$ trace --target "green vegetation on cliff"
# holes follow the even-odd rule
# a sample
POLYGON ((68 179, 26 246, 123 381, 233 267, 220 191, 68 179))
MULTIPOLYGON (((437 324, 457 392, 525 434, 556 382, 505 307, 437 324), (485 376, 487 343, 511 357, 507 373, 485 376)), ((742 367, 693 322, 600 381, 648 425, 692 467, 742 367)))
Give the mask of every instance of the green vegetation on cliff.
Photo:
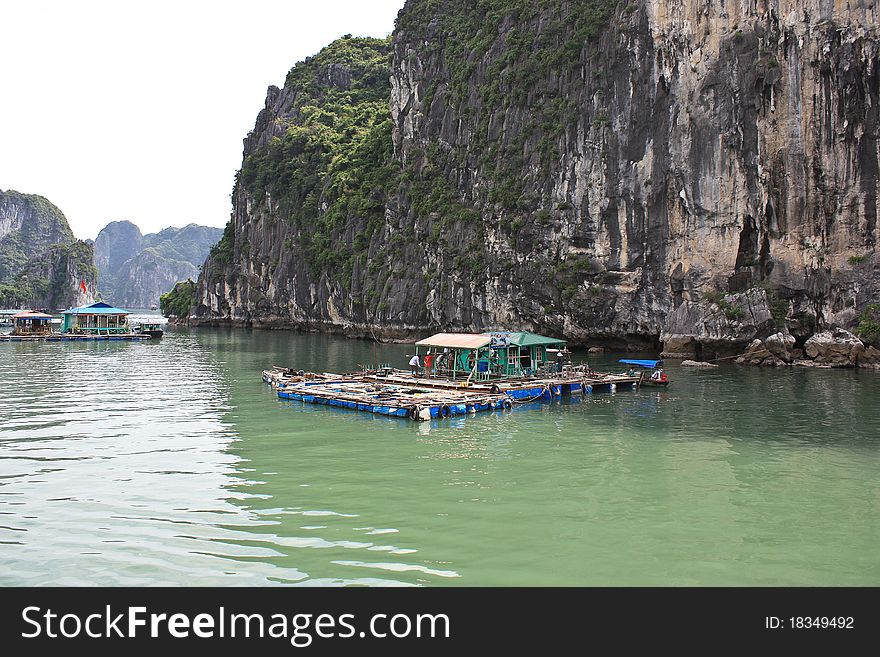
POLYGON ((0 284, 0 307, 30 307, 52 309, 69 306, 74 303, 80 281, 91 282, 97 280, 97 270, 93 262, 93 249, 91 244, 77 240, 69 243, 52 245, 44 252, 38 254, 27 261, 18 276, 8 283, 0 284))
POLYGON ((93 250, 91 244, 76 240, 62 212, 44 197, 11 191, 0 191, 0 307, 31 307, 49 309, 70 305, 76 300, 80 281, 93 285, 97 275, 93 262, 93 250))
POLYGON ((880 345, 880 304, 875 303, 867 305, 860 316, 856 334, 864 341, 870 344, 876 344, 880 345))
POLYGON ((16 279, 31 258, 45 251, 54 244, 69 243, 76 241, 62 211, 42 196, 21 193, 11 190, 5 192, 0 189, 0 284, 10 284, 16 279))
POLYGON ((185 318, 189 316, 191 307, 195 296, 196 283, 189 278, 188 280, 177 283, 171 291, 161 295, 160 300, 160 309, 163 315, 167 317, 172 317, 185 318))
POLYGON ((211 247, 208 257, 222 264, 227 264, 232 263, 235 234, 234 225, 231 219, 226 225, 219 241, 211 247))
MULTIPOLYGON (((246 155, 236 183, 259 205, 271 198, 277 213, 296 227, 296 239, 316 277, 320 271, 339 272, 342 284, 349 286, 354 262, 365 251, 383 221, 386 204, 396 191, 407 195, 415 218, 429 219, 431 227, 426 235, 398 235, 398 243, 382 244, 380 256, 399 255, 400 240, 415 238, 444 248, 468 274, 477 275, 487 267, 481 218, 473 199, 461 193, 446 174, 467 160, 467 152, 451 152, 434 142, 425 151, 411 153, 405 168, 394 154, 390 108, 390 39, 356 38, 347 35, 291 69, 285 83, 284 96, 292 99, 283 116, 275 118, 274 136, 246 155), (447 241, 442 238, 457 232, 462 239, 447 241)), ((514 241, 524 221, 531 222, 536 212, 548 213, 541 199, 523 196, 523 145, 538 134, 547 160, 554 151, 549 140, 559 137, 573 110, 553 91, 545 73, 550 67, 576 67, 585 42, 597 36, 617 4, 616 0, 579 0, 570 11, 560 12, 557 3, 495 0, 472 3, 450 3, 439 0, 417 0, 408 4, 398 21, 397 30, 425 30, 423 16, 436 15, 445 37, 424 36, 428 50, 441 48, 456 103, 463 102, 469 85, 476 85, 481 99, 481 123, 474 145, 493 184, 486 192, 490 201, 522 217, 512 234, 514 241), (528 101, 533 110, 530 122, 513 136, 487 141, 491 112, 528 101), (476 76, 477 63, 492 50, 503 50, 504 57, 492 57, 490 69, 476 76), (535 32, 533 23, 540 18, 543 29, 535 32), (529 89, 530 100, 521 95, 521 89, 529 89)), ((237 249, 232 221, 211 253, 212 260, 224 266, 232 263, 237 249)), ((429 111, 434 86, 422 101, 423 111, 429 111)), ((245 256, 250 246, 244 241, 237 246, 245 256)))
MULTIPOLYGON (((428 218, 430 228, 423 241, 436 246, 451 259, 456 272, 473 281, 483 280, 489 271, 512 271, 513 259, 488 253, 485 223, 497 219, 513 252, 531 252, 544 233, 554 229, 556 220, 573 214, 573 205, 553 198, 551 169, 558 163, 580 120, 600 132, 606 125, 593 121, 593 106, 579 102, 581 86, 598 89, 605 83, 597 60, 595 43, 618 5, 618 0, 575 0, 571 2, 519 0, 409 0, 396 25, 397 40, 417 47, 397 50, 395 75, 412 70, 424 123, 416 127, 404 157, 409 165, 402 178, 401 193, 407 196, 415 218, 428 218), (482 185, 462 184, 462 171, 472 172, 482 185)), ((548 312, 574 301, 585 278, 601 274, 586 257, 569 264, 550 251, 536 254, 554 290, 541 300, 548 312)))
MULTIPOLYGON (((422 110, 428 114, 440 85, 448 87, 448 102, 458 115, 475 117, 478 125, 471 143, 451 157, 465 163, 470 153, 479 153, 478 163, 492 183, 487 199, 501 208, 531 219, 531 215, 549 200, 524 196, 522 171, 529 168, 528 157, 539 163, 538 177, 547 178, 554 158, 558 159, 561 148, 560 138, 587 108, 575 104, 576 94, 560 92, 560 82, 568 73, 586 65, 591 78, 580 83, 600 87, 603 74, 596 59, 584 59, 585 46, 602 34, 618 4, 618 0, 574 0, 561 6, 558 0, 477 0, 469 3, 451 0, 410 0, 398 19, 397 30, 425 44, 423 56, 437 58, 436 67, 446 73, 446 79, 438 77, 431 82, 422 100, 422 110), (527 121, 499 122, 496 118, 512 108, 528 108, 527 121), (424 20, 425 15, 436 17, 429 23, 424 20)), ((608 126, 608 118, 597 114, 591 122, 598 130, 608 126)))
MULTIPOLYGON (((548 68, 564 69, 578 65, 585 42, 596 38, 606 26, 619 0, 572 0, 564 10, 558 0, 410 0, 405 11, 399 15, 396 26, 398 31, 416 34, 430 30, 429 49, 443 49, 454 97, 459 104, 467 99, 468 86, 482 59, 493 49, 503 49, 503 57, 494 60, 482 79, 486 81, 480 88, 480 95, 488 107, 498 105, 502 97, 521 102, 530 93, 545 93, 548 89, 545 73, 548 68), (425 16, 437 17, 435 21, 427 22, 425 16), (539 18, 541 22, 540 29, 534 29, 539 18), (441 39, 434 38, 436 34, 444 35, 441 39)), ((425 105, 429 105, 430 97, 426 97, 425 105)))
MULTIPOLYGON (((333 242, 332 234, 354 216, 364 221, 354 245, 362 245, 381 222, 386 196, 396 182, 397 169, 392 158, 388 39, 343 37, 294 67, 287 76, 285 91, 297 95, 283 134, 246 157, 237 181, 256 199, 265 198, 267 193, 281 205, 282 215, 299 228, 304 248, 315 268, 341 266, 350 272, 352 251, 347 245, 333 242)), ((212 252, 213 258, 228 263, 232 257, 232 234, 228 226, 223 237, 212 252)))

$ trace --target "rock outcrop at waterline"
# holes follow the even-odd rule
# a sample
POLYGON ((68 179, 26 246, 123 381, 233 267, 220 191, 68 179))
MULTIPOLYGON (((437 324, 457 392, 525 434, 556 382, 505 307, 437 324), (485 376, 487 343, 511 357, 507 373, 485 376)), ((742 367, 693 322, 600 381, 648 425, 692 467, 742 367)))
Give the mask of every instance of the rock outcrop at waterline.
POLYGON ((824 331, 816 334, 806 341, 804 349, 795 348, 795 338, 789 334, 778 332, 764 339, 753 339, 743 354, 736 359, 737 364, 769 366, 782 366, 791 365, 813 367, 854 367, 880 369, 880 350, 871 345, 866 345, 855 335, 848 331, 839 328, 829 331, 824 331))
POLYGON ((234 190, 232 222, 200 275, 192 322, 330 329, 356 335, 400 335, 414 331, 514 327, 564 335, 575 342, 607 341, 657 343, 662 333, 669 353, 687 341, 703 358, 741 353, 750 342, 786 330, 802 345, 810 335, 834 324, 852 328, 861 309, 880 292, 880 260, 876 254, 880 85, 877 8, 873 2, 827 3, 816 0, 731 3, 587 0, 553 3, 410 0, 401 12, 391 42, 344 38, 292 70, 283 89, 272 87, 253 131, 245 141, 244 164, 234 190), (763 309, 750 302, 738 318, 738 299, 763 295, 763 309))

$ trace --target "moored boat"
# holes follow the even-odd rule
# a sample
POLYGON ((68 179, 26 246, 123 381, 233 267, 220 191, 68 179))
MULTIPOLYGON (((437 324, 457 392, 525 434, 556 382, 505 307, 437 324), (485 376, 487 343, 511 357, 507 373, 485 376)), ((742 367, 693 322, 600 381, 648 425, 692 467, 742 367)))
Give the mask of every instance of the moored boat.
POLYGON ((160 323, 155 323, 143 322, 139 325, 135 325, 132 332, 143 335, 147 335, 154 339, 158 339, 163 337, 164 333, 160 323))
MULTIPOLYGON (((664 361, 660 360, 621 359, 620 359, 618 362, 642 368, 644 369, 639 373, 641 386, 659 386, 663 387, 668 386, 670 382, 662 366, 664 361), (651 370, 651 374, 647 375, 647 370, 651 370)), ((631 367, 629 374, 636 372, 631 367)))

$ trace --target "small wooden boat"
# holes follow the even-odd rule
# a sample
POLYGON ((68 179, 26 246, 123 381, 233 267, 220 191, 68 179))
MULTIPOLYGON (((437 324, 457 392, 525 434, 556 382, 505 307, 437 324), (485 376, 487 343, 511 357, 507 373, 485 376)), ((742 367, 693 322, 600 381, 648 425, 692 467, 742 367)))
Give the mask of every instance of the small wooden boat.
POLYGON ((147 335, 154 339, 158 339, 163 337, 164 333, 159 323, 141 323, 140 325, 135 327, 134 332, 143 335, 147 335))
POLYGON ((640 375, 640 386, 657 386, 664 387, 668 386, 670 382, 662 367, 664 361, 658 360, 620 359, 618 362, 644 368, 640 375), (646 370, 652 370, 649 376, 646 370))

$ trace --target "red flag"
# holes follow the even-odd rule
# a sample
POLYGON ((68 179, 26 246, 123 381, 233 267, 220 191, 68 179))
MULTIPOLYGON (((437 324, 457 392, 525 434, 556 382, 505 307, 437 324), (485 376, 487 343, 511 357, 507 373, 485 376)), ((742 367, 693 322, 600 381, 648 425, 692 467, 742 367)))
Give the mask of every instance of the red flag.
POLYGON ((80 284, 80 288, 84 294, 87 294, 88 293, 86 285, 85 285, 84 281, 81 280, 80 284))

